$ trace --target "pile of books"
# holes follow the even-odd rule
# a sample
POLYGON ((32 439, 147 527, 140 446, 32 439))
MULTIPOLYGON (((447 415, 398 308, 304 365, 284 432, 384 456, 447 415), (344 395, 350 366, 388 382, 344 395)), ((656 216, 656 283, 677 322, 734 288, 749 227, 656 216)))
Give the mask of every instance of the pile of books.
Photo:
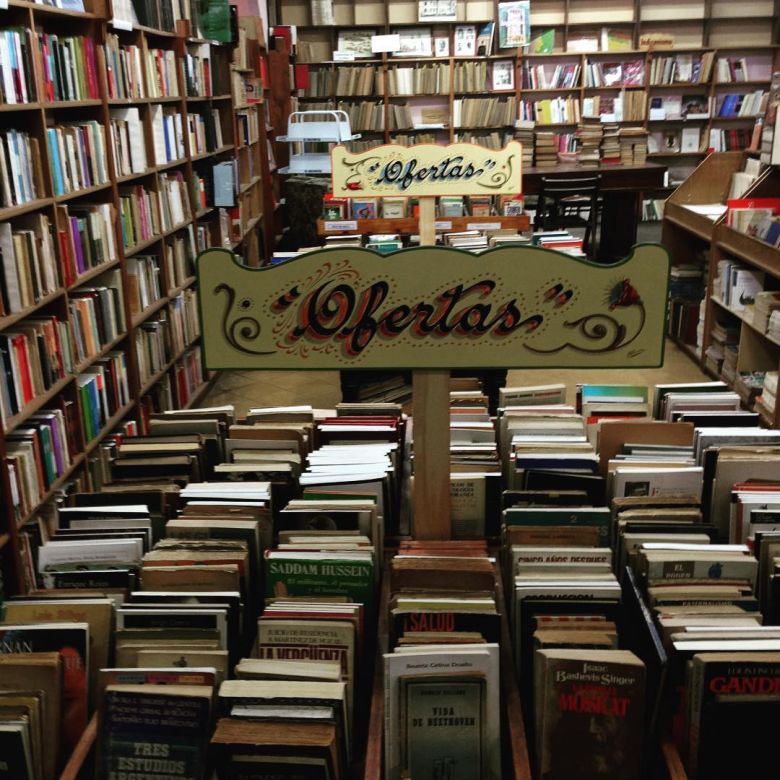
POLYGON ((776 406, 777 398, 778 372, 773 372, 767 371, 764 376, 764 380, 760 395, 756 398, 754 408, 763 415, 765 419, 773 420, 776 406))
POLYGON ((646 163, 648 150, 647 146, 648 132, 642 128, 628 127, 622 127, 619 131, 620 155, 620 162, 624 165, 637 165, 646 163))
POLYGON ((437 777, 456 761, 469 777, 501 778, 500 689, 500 617, 496 600, 494 562, 489 558, 484 540, 469 542, 402 541, 398 555, 390 561, 389 651, 383 655, 385 716, 384 736, 385 778, 399 780, 404 776, 437 777))
POLYGON ((557 137, 554 133, 535 130, 534 135, 535 163, 536 167, 543 168, 551 168, 557 166, 558 162, 558 146, 557 137))
POLYGON ((601 145, 601 160, 603 164, 617 164, 621 163, 621 148, 619 140, 619 126, 614 124, 604 124, 601 145))
POLYGON ((529 167, 534 165, 535 138, 535 123, 532 121, 517 120, 515 124, 514 138, 521 143, 523 152, 522 161, 524 168, 529 167))
POLYGON ((603 126, 599 118, 593 118, 583 117, 579 122, 577 130, 577 137, 578 141, 577 150, 577 161, 581 164, 591 165, 600 163, 600 148, 603 135, 603 126))

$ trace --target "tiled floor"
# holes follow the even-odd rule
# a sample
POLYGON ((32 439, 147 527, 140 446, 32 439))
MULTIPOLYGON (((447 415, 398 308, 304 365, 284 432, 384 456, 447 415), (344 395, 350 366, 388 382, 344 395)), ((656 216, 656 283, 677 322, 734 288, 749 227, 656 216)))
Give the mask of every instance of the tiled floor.
MULTIPOLYGON (((339 376, 337 371, 317 371, 313 372, 291 371, 268 372, 258 371, 231 371, 223 373, 202 405, 207 406, 231 403, 235 405, 237 414, 242 417, 250 407, 309 404, 317 408, 333 408, 340 400, 339 376)), ((626 383, 652 385, 659 383, 704 381, 708 379, 689 358, 671 342, 667 341, 664 367, 656 369, 637 369, 628 371, 623 369, 559 370, 513 370, 509 372, 507 386, 545 384, 562 382, 568 385, 568 398, 573 402, 575 385, 582 382, 595 383, 626 383)))

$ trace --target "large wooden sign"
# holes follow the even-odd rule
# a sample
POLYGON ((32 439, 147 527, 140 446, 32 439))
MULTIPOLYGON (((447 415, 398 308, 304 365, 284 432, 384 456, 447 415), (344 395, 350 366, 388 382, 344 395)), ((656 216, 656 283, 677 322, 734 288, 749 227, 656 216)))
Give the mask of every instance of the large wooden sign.
POLYGON ((423 144, 407 147, 396 145, 383 145, 361 153, 352 153, 339 144, 332 149, 332 183, 334 197, 388 196, 489 195, 521 193, 521 174, 522 148, 520 142, 512 141, 502 150, 492 150, 466 143, 457 143, 446 146, 423 144))
POLYGON ((241 265, 227 249, 209 249, 198 257, 199 298, 206 365, 211 369, 485 368, 656 367, 663 362, 669 258, 662 246, 646 244, 635 247, 631 256, 617 265, 603 266, 540 248, 500 247, 478 255, 450 248, 422 247, 385 255, 358 248, 333 248, 307 253, 280 265, 257 269, 241 265))

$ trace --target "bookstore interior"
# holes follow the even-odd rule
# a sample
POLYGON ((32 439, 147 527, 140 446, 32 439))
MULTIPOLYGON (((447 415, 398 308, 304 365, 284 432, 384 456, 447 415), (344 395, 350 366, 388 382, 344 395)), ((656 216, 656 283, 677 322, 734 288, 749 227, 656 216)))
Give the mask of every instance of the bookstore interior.
POLYGON ((0 780, 723 780, 771 777, 780 705, 780 0, 115 0, 0 0, 0 780))

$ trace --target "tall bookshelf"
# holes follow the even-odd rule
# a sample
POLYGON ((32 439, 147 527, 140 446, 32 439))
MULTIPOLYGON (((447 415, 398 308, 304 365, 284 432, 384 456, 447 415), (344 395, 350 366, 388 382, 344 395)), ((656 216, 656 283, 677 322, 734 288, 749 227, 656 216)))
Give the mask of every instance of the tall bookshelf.
MULTIPOLYGON (((682 4, 663 0, 533 0, 530 14, 532 41, 552 30, 555 43, 550 53, 536 53, 533 46, 522 49, 496 49, 485 56, 455 57, 454 36, 457 25, 497 22, 499 1, 493 0, 457 0, 457 21, 418 23, 418 3, 404 0, 383 0, 367 3, 350 0, 333 0, 334 24, 313 26, 309 3, 299 0, 276 3, 277 23, 296 25, 298 40, 297 63, 308 63, 311 83, 317 82, 319 89, 298 90, 300 108, 328 107, 353 109, 353 129, 364 134, 356 150, 392 141, 406 143, 426 142, 447 143, 462 139, 496 146, 512 135, 515 118, 529 118, 523 109, 543 100, 570 99, 581 116, 590 100, 625 96, 636 100, 636 113, 619 124, 647 129, 657 147, 649 159, 670 167, 670 191, 692 171, 710 147, 711 130, 723 130, 726 149, 743 148, 751 143, 756 116, 718 116, 727 96, 768 90, 772 72, 780 66, 777 21, 780 4, 775 0, 752 0, 733 4, 722 0, 690 0, 682 4), (425 27, 450 38, 447 57, 409 57, 383 53, 351 63, 333 60, 340 34, 354 29, 382 34, 425 27), (391 87, 391 76, 396 67, 447 67, 451 74, 468 63, 484 69, 481 85, 468 93, 459 92, 452 77, 436 94, 400 95, 391 87), (455 125, 455 102, 479 95, 514 102, 516 109, 510 119, 493 122, 480 114, 479 126, 455 125), (713 57, 713 68, 705 80, 652 83, 653 66, 666 57, 695 63, 705 55, 713 57), (589 64, 602 65, 639 63, 643 72, 641 84, 588 86, 585 75, 589 64), (678 98, 683 103, 700 96, 713 106, 707 118, 650 118, 654 99, 678 98), (559 64, 580 67, 577 82, 563 86, 530 86, 523 78, 527 68, 544 68, 550 75, 559 64), (339 69, 374 67, 377 76, 370 89, 362 94, 340 94, 337 88, 339 69), (393 106, 408 105, 414 126, 420 124, 422 109, 441 109, 444 129, 393 126, 393 106), (622 51, 579 51, 586 41, 600 40, 604 28, 624 37, 630 48, 622 51), (740 82, 726 81, 718 76, 718 62, 724 60, 747 62, 749 78, 740 82), (514 74, 514 87, 504 90, 493 89, 491 71, 502 61, 509 61, 514 74), (376 106, 375 118, 382 117, 379 129, 360 122, 360 110, 367 102, 376 106), (682 129, 699 131, 695 148, 681 148, 682 129), (639 48, 641 37, 650 34, 658 40, 648 48, 639 48)), ((563 135, 574 134, 577 117, 570 115, 552 122, 537 122, 536 129, 563 135)))
MULTIPOLYGON (((780 406, 771 412, 754 403, 748 394, 748 388, 738 380, 740 372, 777 371, 780 366, 780 342, 759 325, 753 316, 753 308, 734 304, 728 305, 721 297, 717 282, 719 262, 724 261, 736 262, 748 271, 764 272, 763 288, 768 291, 780 289, 780 250, 756 238, 740 232, 728 225, 725 216, 710 219, 699 211, 708 204, 726 203, 733 174, 743 168, 745 153, 730 152, 711 155, 698 167, 694 173, 669 199, 663 221, 663 243, 668 248, 673 265, 701 263, 703 302, 696 305, 698 325, 698 345, 690 338, 681 338, 679 334, 670 334, 677 344, 712 378, 725 381, 742 396, 745 406, 758 412, 764 424, 770 427, 780 427, 780 406), (732 333, 736 348, 735 377, 730 376, 714 363, 710 348, 723 340, 722 333, 724 329, 732 333)), ((775 167, 768 167, 743 196, 747 198, 775 198, 780 190, 780 175, 775 167)), ((674 327, 674 300, 669 327, 674 327)))
MULTIPOLYGON (((189 22, 177 22, 175 30, 113 28, 106 0, 84 0, 85 12, 68 11, 21 0, 11 0, 0 14, 0 29, 16 31, 26 41, 27 94, 11 104, 5 82, 0 110, 0 133, 7 150, 14 140, 26 143, 36 163, 30 176, 35 191, 15 190, 18 168, 5 172, 0 228, 13 245, 5 244, 5 279, 11 253, 22 292, 12 303, 5 289, 0 327, 0 349, 8 350, 20 333, 36 341, 31 328, 43 321, 62 341, 37 342, 40 366, 30 372, 35 384, 23 389, 0 423, 0 458, 6 463, 41 412, 57 409, 66 425, 70 454, 39 473, 40 490, 32 490, 19 508, 19 477, 7 467, 0 477, 0 559, 8 590, 23 591, 20 555, 26 554, 24 535, 61 491, 76 481, 82 489, 99 486, 102 465, 112 446, 113 433, 145 432, 149 413, 167 408, 196 406, 216 378, 202 369, 193 259, 208 246, 227 246, 256 264, 268 251, 263 230, 263 186, 268 170, 265 143, 243 144, 238 136, 237 114, 242 110, 262 114, 262 104, 237 105, 231 84, 232 46, 192 37, 189 22), (215 207, 211 176, 214 163, 231 161, 239 156, 238 205, 232 209, 215 207), (107 407, 102 417, 90 418, 84 384, 101 365, 109 372, 111 359, 117 361, 104 398, 107 407), (92 49, 94 66, 88 53, 76 56, 69 74, 50 48, 70 38, 92 49), (133 78, 120 83, 109 59, 115 54, 134 58, 133 78), (76 156, 69 181, 54 164, 60 152, 76 156), (49 281, 30 270, 45 265, 31 262, 33 244, 49 270, 49 281), (77 133, 73 146, 56 146, 57 133, 77 133), (126 379, 126 392, 113 392, 126 379)), ((23 348, 19 342, 9 365, 19 366, 23 348)), ((259 53, 255 46, 249 60, 259 76, 259 53)), ((39 428, 31 442, 53 435, 39 428)))

